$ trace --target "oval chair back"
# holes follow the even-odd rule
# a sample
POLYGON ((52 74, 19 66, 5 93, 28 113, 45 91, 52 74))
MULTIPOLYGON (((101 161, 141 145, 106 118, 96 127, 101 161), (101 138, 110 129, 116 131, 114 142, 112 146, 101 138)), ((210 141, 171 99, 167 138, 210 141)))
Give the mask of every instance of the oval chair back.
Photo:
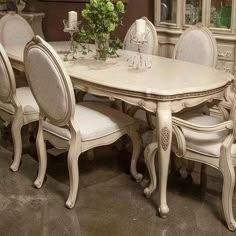
POLYGON ((173 57, 175 59, 194 63, 204 65, 211 67, 216 67, 217 59, 217 46, 216 41, 213 34, 211 33, 209 29, 205 27, 201 24, 198 24, 188 29, 183 33, 179 39, 178 43, 176 45, 174 50, 173 57))
POLYGON ((16 87, 14 74, 9 60, 7 55, 2 45, 0 43, 0 100, 5 103, 7 103, 11 102, 16 91, 16 87))
MULTIPOLYGON (((144 53, 152 55, 157 55, 158 45, 158 40, 157 33, 154 26, 146 17, 142 17, 146 22, 147 41, 148 42, 144 44, 142 48, 142 53, 144 53)), ((132 41, 132 37, 135 36, 136 30, 136 23, 134 22, 130 27, 125 37, 124 42, 124 49, 127 50, 134 51, 138 51, 137 47, 132 41)))
POLYGON ((61 60, 53 48, 40 37, 37 36, 25 46, 24 57, 25 69, 28 82, 37 103, 38 103, 41 113, 48 118, 51 123, 60 126, 64 126, 68 124, 72 117, 74 117, 75 105, 75 101, 73 88, 71 80, 64 68, 64 66, 61 60))
POLYGON ((27 21, 23 18, 20 16, 16 14, 7 14, 0 19, 0 41, 5 48, 6 51, 8 47, 22 45, 23 47, 34 37, 34 33, 31 27, 27 21))

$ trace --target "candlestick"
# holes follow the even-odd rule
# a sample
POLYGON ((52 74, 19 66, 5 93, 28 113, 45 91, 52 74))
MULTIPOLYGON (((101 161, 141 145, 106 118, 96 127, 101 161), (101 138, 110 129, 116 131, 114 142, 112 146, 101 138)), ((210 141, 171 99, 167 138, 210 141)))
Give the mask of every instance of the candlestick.
POLYGON ((138 19, 137 21, 136 19, 136 37, 138 40, 142 40, 142 37, 145 33, 146 27, 146 21, 142 19, 138 19))
POLYGON ((73 11, 69 11, 71 12, 68 12, 68 25, 70 29, 75 29, 77 28, 78 16, 77 12, 73 11))

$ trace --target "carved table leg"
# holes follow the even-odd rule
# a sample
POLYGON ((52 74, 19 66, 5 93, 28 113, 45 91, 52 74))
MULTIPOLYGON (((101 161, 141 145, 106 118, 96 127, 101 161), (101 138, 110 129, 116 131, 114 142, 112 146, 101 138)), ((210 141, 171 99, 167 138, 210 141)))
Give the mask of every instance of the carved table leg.
POLYGON ((159 175, 159 195, 160 193, 159 202, 159 212, 161 217, 163 218, 167 217, 169 210, 167 203, 166 192, 167 194, 167 184, 168 172, 170 156, 171 147, 172 135, 172 116, 171 111, 170 102, 160 102, 157 104, 156 127, 157 136, 158 148, 158 153, 159 175))

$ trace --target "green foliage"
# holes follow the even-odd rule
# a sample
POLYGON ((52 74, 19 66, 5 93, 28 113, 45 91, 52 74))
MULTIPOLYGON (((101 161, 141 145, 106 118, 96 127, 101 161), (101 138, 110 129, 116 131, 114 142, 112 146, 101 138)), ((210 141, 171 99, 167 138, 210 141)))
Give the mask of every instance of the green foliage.
MULTIPOLYGON (((77 41, 80 43, 85 44, 95 40, 96 39, 103 39, 107 37, 107 35, 114 31, 118 26, 122 24, 122 19, 119 15, 125 12, 125 8, 122 1, 117 1, 116 3, 112 3, 111 0, 90 0, 90 3, 85 5, 85 7, 82 11, 81 14, 83 18, 83 22, 78 35, 77 36, 77 41)), ((108 53, 112 55, 117 55, 116 53, 117 49, 121 46, 121 42, 118 40, 110 40, 111 44, 111 48, 108 53)))

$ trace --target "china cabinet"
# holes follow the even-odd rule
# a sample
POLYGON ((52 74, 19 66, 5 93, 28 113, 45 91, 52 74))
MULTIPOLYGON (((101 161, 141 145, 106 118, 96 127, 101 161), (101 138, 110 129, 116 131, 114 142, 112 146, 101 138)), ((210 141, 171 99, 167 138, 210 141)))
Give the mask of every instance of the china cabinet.
MULTIPOLYGON (((33 30, 36 35, 40 35, 43 39, 44 37, 44 35, 42 29, 42 22, 45 16, 45 13, 26 12, 25 12, 23 12, 19 14, 21 16, 30 24, 33 30)), ((0 18, 7 14, 8 13, 4 11, 0 11, 0 18)))
POLYGON ((155 0, 155 17, 154 22, 157 31, 159 44, 159 55, 166 57, 172 57, 174 47, 178 39, 185 29, 195 24, 200 22, 211 30, 217 40, 218 56, 217 68, 228 72, 235 73, 236 69, 235 57, 236 57, 236 1, 230 0, 155 0))

